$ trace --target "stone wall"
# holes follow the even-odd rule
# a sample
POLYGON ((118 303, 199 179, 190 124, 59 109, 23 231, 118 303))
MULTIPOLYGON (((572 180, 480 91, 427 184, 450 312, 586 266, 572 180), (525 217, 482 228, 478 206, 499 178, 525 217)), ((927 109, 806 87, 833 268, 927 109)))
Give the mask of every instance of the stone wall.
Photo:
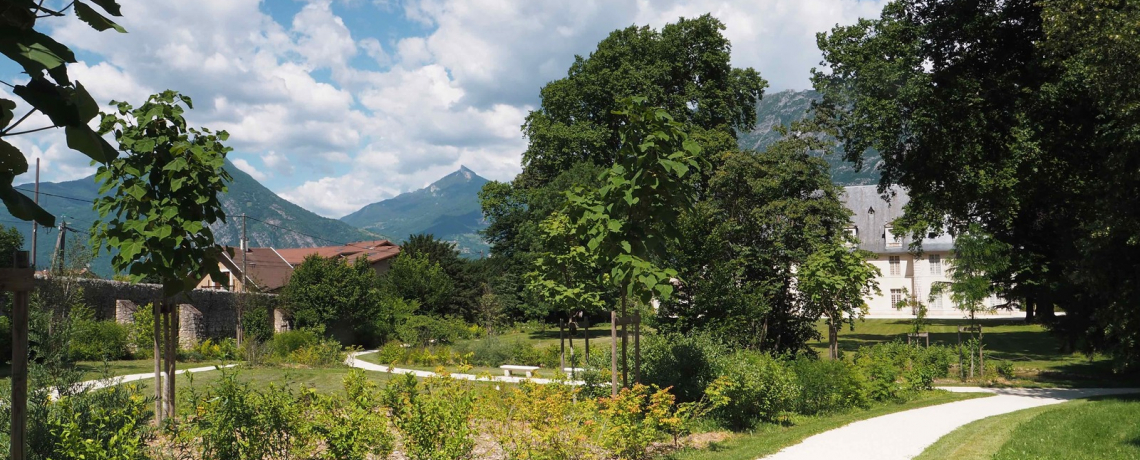
MULTIPOLYGON (((135 284, 124 282, 95 279, 75 279, 83 289, 85 303, 94 310, 97 319, 124 322, 126 312, 162 300, 162 289, 160 285, 139 283, 135 284)), ((229 291, 196 289, 183 298, 179 299, 179 303, 192 305, 192 309, 180 308, 186 314, 194 310, 195 321, 189 321, 187 315, 181 317, 183 327, 187 327, 188 323, 195 322, 193 326, 199 338, 211 338, 218 339, 236 336, 236 325, 235 304, 239 295, 229 291)), ((50 282, 37 276, 36 283, 38 289, 50 282)))

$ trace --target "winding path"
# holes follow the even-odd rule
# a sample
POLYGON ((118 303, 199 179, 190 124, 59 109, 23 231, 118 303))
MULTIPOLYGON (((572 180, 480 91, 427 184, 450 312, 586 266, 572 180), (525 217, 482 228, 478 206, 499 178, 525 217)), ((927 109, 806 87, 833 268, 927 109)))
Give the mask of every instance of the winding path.
MULTIPOLYGON (((131 374, 79 382, 74 385, 80 390, 96 390, 123 383, 134 381, 145 380, 154 378, 154 372, 131 374)), ((175 374, 184 374, 206 372, 226 368, 237 367, 237 363, 227 365, 218 365, 179 370, 175 374)), ((59 399, 59 393, 57 389, 51 388, 51 400, 59 399)), ((166 377, 166 372, 161 372, 162 376, 166 377)))
POLYGON ((799 443, 764 459, 769 460, 805 460, 828 459, 863 460, 902 460, 914 458, 943 436, 963 425, 983 418, 1029 408, 1059 403, 1074 399, 1116 394, 1140 393, 1140 388, 1102 389, 997 389, 974 387, 941 387, 952 392, 994 392, 996 396, 961 401, 899 412, 857 422, 810 437, 799 443))
MULTIPOLYGON (((374 353, 378 350, 370 350, 366 351, 349 353, 344 363, 352 367, 359 368, 364 370, 397 374, 411 374, 417 377, 425 378, 438 376, 435 372, 399 368, 378 364, 356 359, 359 355, 374 353)), ((570 385, 581 385, 585 382, 578 380, 559 380, 555 379, 499 376, 483 377, 471 374, 457 373, 450 373, 450 377, 461 380, 502 382, 507 383, 519 383, 523 381, 528 381, 539 384, 546 384, 558 382, 570 385)))

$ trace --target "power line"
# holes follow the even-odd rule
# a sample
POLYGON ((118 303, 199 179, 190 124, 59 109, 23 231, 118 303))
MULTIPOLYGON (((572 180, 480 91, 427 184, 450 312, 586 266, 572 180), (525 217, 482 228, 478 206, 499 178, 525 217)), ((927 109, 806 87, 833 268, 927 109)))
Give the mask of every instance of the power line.
MULTIPOLYGON (((56 194, 40 191, 39 194, 42 195, 50 196, 90 204, 94 202, 97 198, 86 199, 56 194)), ((22 188, 13 188, 17 190, 26 192, 35 193, 35 191, 22 188)))

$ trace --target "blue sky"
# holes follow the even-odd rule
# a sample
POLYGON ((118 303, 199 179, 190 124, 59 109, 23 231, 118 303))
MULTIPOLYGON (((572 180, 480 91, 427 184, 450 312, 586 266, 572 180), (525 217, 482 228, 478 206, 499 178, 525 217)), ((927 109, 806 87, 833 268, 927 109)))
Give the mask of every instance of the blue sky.
MULTIPOLYGON (((526 144, 519 129, 528 111, 535 108, 542 84, 564 76, 575 54, 589 54, 610 31, 636 24, 660 27, 679 18, 711 13, 726 23, 725 34, 733 43, 733 65, 755 67, 771 84, 771 91, 808 88, 808 72, 821 59, 813 41, 815 32, 879 14, 883 0, 638 0, 578 1, 474 0, 207 0, 185 1, 121 0, 123 17, 117 19, 130 33, 95 32, 72 17, 47 21, 48 33, 76 50, 80 62, 69 67, 72 78, 83 83, 100 103, 116 99, 139 103, 152 93, 172 88, 194 97, 195 109, 187 116, 192 124, 231 132, 232 161, 278 194, 319 214, 337 218, 373 202, 421 187, 465 165, 491 180, 509 180, 520 171, 519 161, 526 144)), ((35 136, 19 136, 12 141, 30 157, 44 161, 43 180, 51 181, 78 179, 94 172, 83 156, 67 149, 61 132, 47 131, 35 136)), ((6 81, 20 81, 19 69, 0 63, 0 76, 6 81)))

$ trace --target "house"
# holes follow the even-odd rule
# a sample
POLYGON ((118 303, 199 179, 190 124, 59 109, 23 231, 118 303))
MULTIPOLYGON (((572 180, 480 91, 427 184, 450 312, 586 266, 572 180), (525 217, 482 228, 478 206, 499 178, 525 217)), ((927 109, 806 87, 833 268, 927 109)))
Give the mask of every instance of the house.
POLYGON ((948 266, 953 255, 954 239, 949 235, 930 236, 922 240, 922 252, 919 256, 908 251, 913 240, 910 235, 894 232, 891 223, 903 214, 903 207, 909 200, 906 191, 900 188, 893 188, 894 195, 889 202, 883 199, 875 186, 846 186, 841 200, 854 213, 851 224, 846 230, 858 240, 858 248, 874 253, 870 260, 883 274, 877 279, 882 295, 873 295, 866 299, 870 314, 900 314, 894 307, 908 292, 926 303, 931 314, 950 314, 955 312, 955 307, 946 293, 932 299, 928 299, 933 283, 948 281, 948 266))
MULTIPOLYGON (((389 269, 392 259, 400 253, 400 247, 387 240, 357 242, 336 246, 304 248, 246 248, 244 252, 244 263, 250 290, 270 293, 278 291, 286 285, 296 266, 301 264, 306 257, 314 255, 326 258, 345 258, 352 261, 360 257, 366 257, 368 262, 377 273, 384 273, 389 269)), ((239 248, 228 247, 219 262, 222 275, 222 279, 214 279, 209 275, 199 283, 198 288, 233 290, 244 290, 242 284, 243 251, 239 248)))

